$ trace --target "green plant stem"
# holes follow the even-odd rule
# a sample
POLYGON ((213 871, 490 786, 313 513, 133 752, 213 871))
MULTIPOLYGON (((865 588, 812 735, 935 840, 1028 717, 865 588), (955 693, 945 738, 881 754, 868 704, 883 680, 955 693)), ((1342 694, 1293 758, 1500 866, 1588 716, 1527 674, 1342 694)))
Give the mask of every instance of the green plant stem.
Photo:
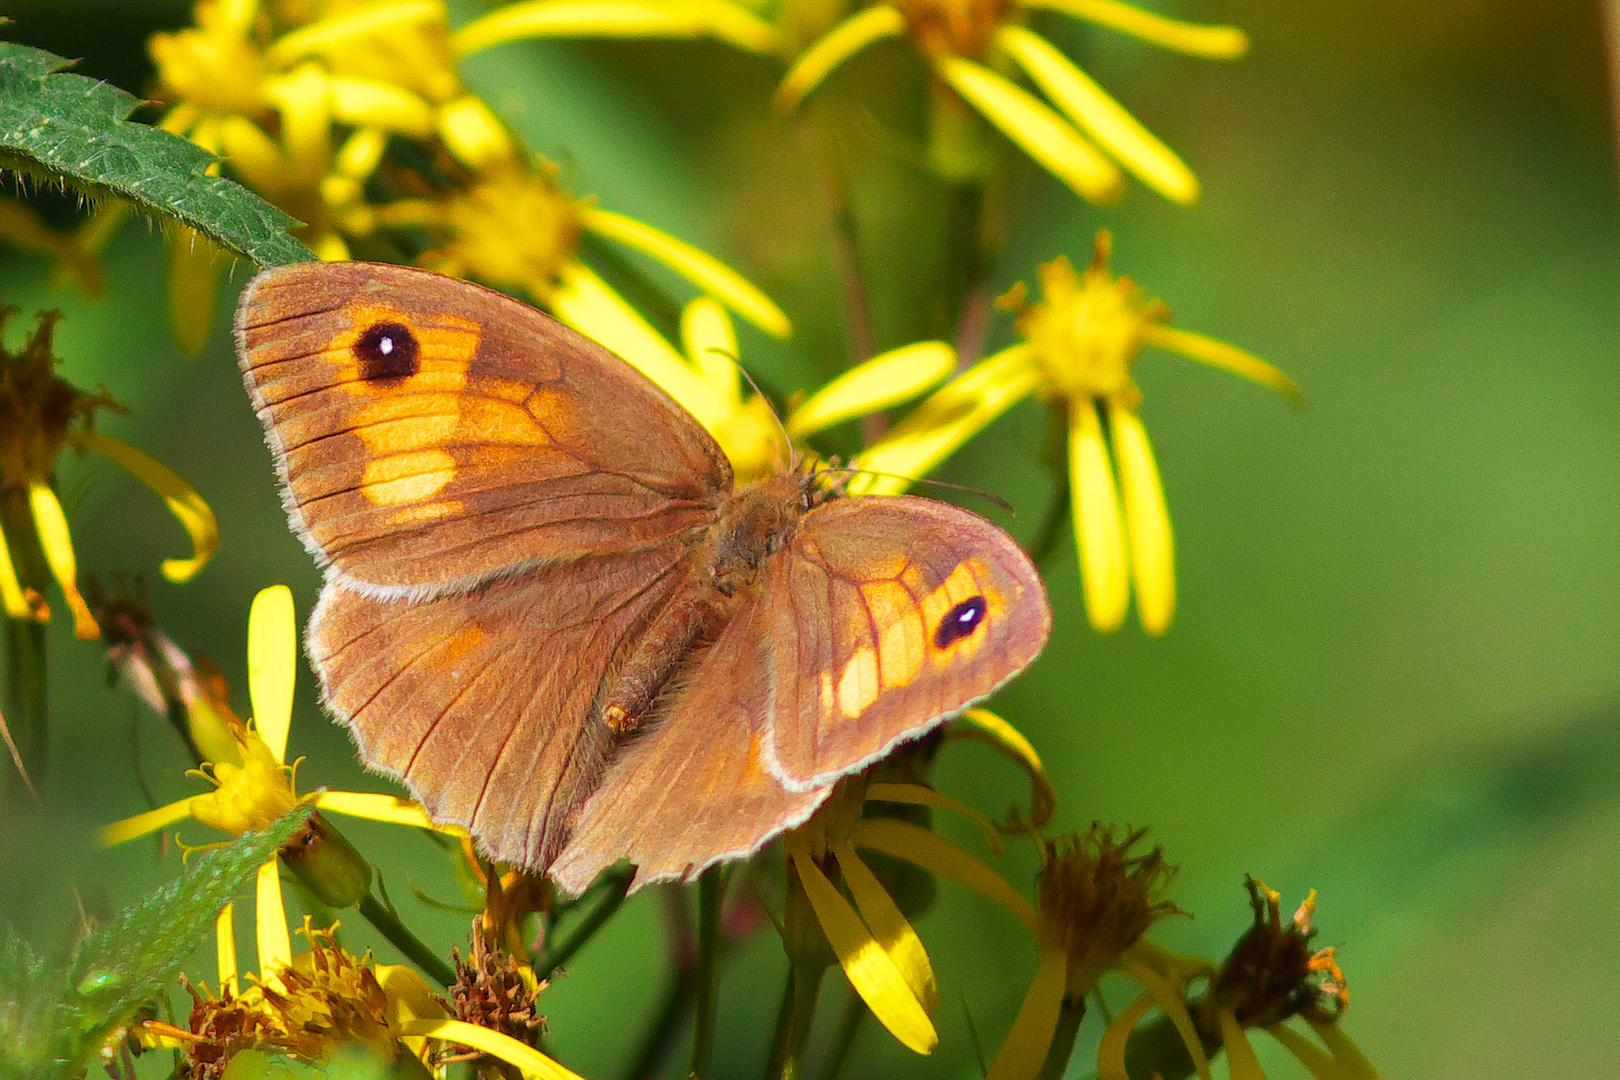
POLYGON ((1067 468, 1067 449, 1068 427, 1066 407, 1061 401, 1049 404, 1046 430, 1042 450, 1042 463, 1053 480, 1054 492, 1048 503, 1041 522, 1028 546, 1031 557, 1038 565, 1042 565, 1055 549, 1071 516, 1072 489, 1067 468))
POLYGON ((695 1012, 689 1076, 702 1080, 707 1076, 712 1055, 715 1021, 717 978, 721 946, 720 922, 723 897, 723 883, 720 866, 710 866, 699 878, 698 948, 693 981, 695 1012))
POLYGON ((851 994, 846 1000, 839 1019, 837 1030, 829 1057, 820 1075, 820 1080, 836 1080, 847 1063, 856 1038, 870 1013, 863 1000, 857 994, 851 994))
POLYGON ((810 1033, 821 982, 826 968, 818 963, 792 963, 773 1037, 772 1051, 763 1080, 799 1080, 803 1073, 804 1056, 810 1033))
POLYGON ((644 1080, 655 1075, 692 1005, 694 974, 690 965, 678 964, 672 969, 672 976, 661 1000, 653 1022, 641 1044, 626 1075, 627 1080, 644 1080))
POLYGON ((630 878, 622 877, 616 881, 596 907, 583 917, 580 923, 556 950, 548 950, 543 963, 535 965, 541 978, 547 978, 570 960, 613 915, 624 902, 630 878))
POLYGON ((359 913, 404 955, 419 966, 425 973, 447 988, 456 981, 455 972, 447 962, 436 954, 407 928, 390 909, 368 892, 358 904, 359 913))
POLYGON ((1038 1080, 1059 1080, 1064 1076, 1072 1054, 1079 1027, 1085 1015, 1085 998, 1072 1000, 1065 996, 1061 1007, 1057 1026, 1038 1080))

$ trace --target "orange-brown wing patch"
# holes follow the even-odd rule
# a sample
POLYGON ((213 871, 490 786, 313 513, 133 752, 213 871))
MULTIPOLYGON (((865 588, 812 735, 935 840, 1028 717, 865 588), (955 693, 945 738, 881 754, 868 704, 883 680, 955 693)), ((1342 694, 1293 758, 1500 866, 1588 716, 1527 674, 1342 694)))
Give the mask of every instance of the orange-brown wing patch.
POLYGON ((566 838, 569 818, 600 781, 612 748, 610 732, 595 714, 602 688, 652 616, 688 579, 685 551, 672 544, 662 549, 614 555, 504 578, 474 592, 418 601, 372 599, 334 582, 327 585, 311 623, 308 646, 322 679, 324 702, 350 728, 367 766, 403 780, 436 820, 465 825, 492 857, 537 869, 548 865, 566 838))
POLYGON ((638 867, 632 888, 658 881, 690 878, 718 860, 745 857, 785 830, 803 822, 827 798, 827 789, 790 792, 772 775, 766 762, 768 695, 768 614, 755 603, 745 606, 645 730, 622 749, 597 790, 583 806, 570 841, 553 866, 550 875, 567 893, 578 894, 602 871, 623 857, 638 867))
POLYGON ((1003 531, 973 514, 932 500, 904 497, 848 499, 829 503, 806 516, 795 539, 769 569, 765 594, 773 612, 774 672, 770 767, 791 788, 819 787, 887 752, 896 742, 916 736, 988 694, 1027 666, 1043 647, 1050 630, 1050 614, 1041 580, 1026 556, 1003 531))
POLYGON ((262 274, 245 293, 237 321, 241 365, 282 474, 291 522, 318 558, 344 576, 365 584, 420 595, 459 588, 523 564, 649 544, 704 524, 731 479, 721 451, 695 421, 630 365, 531 308, 481 287, 403 267, 350 263, 289 266, 262 274))

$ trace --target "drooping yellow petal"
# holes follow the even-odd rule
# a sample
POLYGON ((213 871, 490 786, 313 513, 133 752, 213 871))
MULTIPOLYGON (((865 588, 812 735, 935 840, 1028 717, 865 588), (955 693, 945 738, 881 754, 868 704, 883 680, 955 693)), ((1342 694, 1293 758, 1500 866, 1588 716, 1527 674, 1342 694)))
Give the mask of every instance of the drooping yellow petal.
POLYGON ((854 845, 908 861, 928 871, 979 893, 1007 911, 1035 933, 1039 926, 1037 914, 1033 904, 990 867, 956 844, 925 828, 896 819, 866 818, 857 822, 850 835, 854 845))
POLYGON ((260 590, 251 605, 248 632, 248 681, 255 728, 278 764, 284 763, 290 725, 297 661, 296 628, 293 597, 286 585, 276 585, 260 590))
POLYGON ((22 589, 4 532, 0 529, 0 599, 3 603, 6 614, 11 619, 27 619, 35 617, 36 613, 22 589))
POLYGON ((1231 1080, 1266 1080, 1266 1076, 1258 1057, 1230 1008, 1219 1008, 1216 1012, 1229 1074, 1231 1080))
POLYGON ((1099 1043, 1097 1054, 1097 1066, 1098 1080, 1131 1080, 1125 1068, 1125 1048, 1138 1023, 1155 1005, 1151 994, 1143 993, 1130 1003, 1111 1021, 1099 1043))
POLYGON ((968 709, 946 728, 946 738, 973 738, 995 748, 1025 771, 1031 781, 1031 819, 1026 826, 1038 830, 1049 824, 1055 814, 1056 794, 1037 752, 1025 736, 1005 720, 985 708, 968 709))
POLYGON ((1192 1060, 1200 1080, 1211 1080, 1208 1060, 1190 1015, 1175 988, 1154 970, 1127 955, 1117 963, 1117 969, 1142 985, 1154 1004, 1165 1014, 1181 1037, 1192 1060))
POLYGON ((105 826, 98 833, 98 841, 105 846, 112 846, 159 830, 186 818, 190 815, 191 798, 189 797, 105 826))
POLYGON ((899 9, 889 4, 878 3, 866 8, 836 25, 828 33, 802 51, 780 83, 776 95, 778 106, 785 111, 795 110, 806 95, 816 87, 834 70, 858 52, 881 39, 901 34, 905 28, 905 20, 899 9))
POLYGON ((729 307, 739 315, 775 337, 785 338, 791 334, 791 323, 778 306, 759 289, 717 258, 660 230, 630 217, 587 205, 577 207, 583 228, 642 252, 663 263, 729 307))
POLYGON ((938 991, 937 980, 925 947, 916 932, 882 884, 846 841, 831 848, 861 917, 880 946, 888 955, 925 1011, 931 1016, 938 1007, 938 991))
POLYGON ((291 176, 279 178, 281 187, 294 178, 314 182, 323 173, 329 155, 331 139, 331 85, 329 77, 313 60, 305 63, 289 75, 265 81, 265 93, 274 101, 281 116, 280 141, 287 158, 291 176))
POLYGON ((463 1021, 443 1019, 416 1019, 402 1021, 401 1032, 406 1037, 420 1036, 472 1047, 517 1067, 525 1076, 547 1080, 582 1080, 577 1075, 538 1051, 504 1034, 463 1021))
POLYGON ((49 485, 41 481, 32 481, 29 486, 29 500, 41 546, 52 575, 62 589, 74 618, 75 636, 82 639, 92 639, 100 636, 100 627, 76 586, 76 560, 67 522, 59 501, 49 485))
POLYGON ((997 42, 1072 122, 1145 183, 1171 201, 1187 206, 1198 200, 1201 187, 1191 170, 1103 89, 1047 41, 1022 26, 1008 24, 997 30, 997 42))
POLYGON ((440 137, 456 159, 475 171, 489 172, 502 163, 514 161, 518 155, 517 149, 505 127, 478 95, 469 93, 439 107, 437 129, 440 137))
POLYGON ((807 897, 833 951, 850 982, 873 1014, 901 1043, 920 1055, 930 1053, 938 1044, 938 1036, 932 1022, 897 967, 845 898, 841 895, 806 852, 793 849, 792 860, 807 897))
POLYGON ((222 994, 228 992, 233 995, 237 992, 239 968, 234 929, 234 903, 226 903, 216 918, 216 955, 218 982, 222 994))
POLYGON ((180 350, 187 355, 196 355, 206 344, 211 329, 219 277, 232 258, 205 235, 187 226, 176 223, 166 228, 169 312, 171 331, 180 350))
POLYGON ((927 341, 900 347, 878 355, 836 377, 804 401, 790 416, 787 423, 789 433, 796 440, 850 419, 875 413, 910 400, 932 388, 949 376, 957 362, 955 350, 945 342, 927 341))
POLYGON ((358 127, 375 127, 417 138, 426 138, 435 131, 436 111, 420 96, 396 85, 378 80, 345 75, 332 75, 329 80, 331 113, 334 120, 358 127))
POLYGON ((1195 24, 1167 18, 1120 0, 1022 0, 1022 6, 1054 10, 1124 32, 1165 48, 1185 54, 1212 59, 1232 59, 1244 55, 1248 46, 1247 36, 1240 28, 1226 25, 1195 24))
POLYGON ((192 542, 194 554, 190 559, 171 559, 163 561, 162 570, 166 578, 177 583, 188 581, 206 565, 217 550, 219 542, 218 523, 213 511, 191 485, 165 465, 141 451, 121 441, 94 431, 87 431, 76 436, 76 441, 86 449, 94 451, 123 467, 160 497, 185 530, 192 542))
POLYGON ((728 404, 648 322, 602 280, 582 264, 570 260, 561 268, 559 282, 550 293, 550 309, 560 320, 595 339, 651 378, 710 430, 728 414, 728 404))
POLYGON ((978 432, 1040 386, 1043 378, 1030 348, 1022 342, 985 359, 934 393, 871 447, 856 456, 851 468, 872 470, 872 474, 854 476, 849 486, 851 494, 897 494, 937 465, 978 432))
MULTIPOLYGON (((1345 1074, 1348 1080, 1382 1080, 1381 1073, 1353 1042, 1337 1022, 1325 1023, 1305 1018, 1307 1022, 1333 1055, 1334 1062, 1345 1074)), ((1268 1029, 1275 1035, 1275 1029, 1268 1029)))
POLYGON ((669 39, 710 37, 725 41, 745 51, 764 54, 774 51, 779 41, 775 27, 745 8, 722 0, 683 0, 679 3, 661 3, 633 0, 527 0, 495 9, 461 28, 452 38, 452 48, 459 57, 502 43, 531 38, 592 38, 669 39))
POLYGON ((444 19, 444 4, 438 0, 385 0, 336 16, 325 18, 281 35, 265 49, 264 56, 269 67, 283 68, 314 55, 345 46, 357 39, 366 37, 385 38, 414 26, 430 24, 444 19))
POLYGON ((1347 1080, 1342 1074, 1332 1055, 1312 1043, 1301 1034, 1284 1024, 1278 1024, 1264 1029, 1274 1038, 1314 1077, 1347 1080))
POLYGON ((1118 466, 1126 530, 1130 549, 1130 567, 1140 620, 1147 633, 1159 636, 1167 630, 1173 618, 1176 596, 1172 532, 1161 480, 1145 427, 1134 410, 1110 405, 1109 412, 1113 448, 1118 466))
POLYGON ((259 867, 256 885, 255 924, 259 978, 265 983, 280 988, 279 970, 292 964, 292 948, 287 926, 279 874, 279 860, 274 858, 259 867))
POLYGON ((959 57, 944 55, 934 58, 935 69, 945 81, 1035 161, 1090 202, 1101 203, 1114 202, 1124 191, 1124 178, 1116 166, 1083 139, 1073 126, 1044 104, 1008 80, 985 67, 959 57))
POLYGON ((1106 633, 1116 631, 1123 622, 1129 602, 1129 581, 1123 523, 1113 471, 1093 400, 1088 397, 1070 402, 1069 450, 1073 516, 1085 599, 1090 622, 1096 630, 1106 633))
POLYGON ((1061 947, 1046 946, 1041 949, 1036 971, 1013 1025, 984 1080, 1034 1080, 1040 1075, 1056 1031, 1066 982, 1067 955, 1061 947))
POLYGON ((468 832, 462 826, 446 823, 436 825, 418 802, 398 796, 376 793, 333 791, 323 791, 314 798, 315 805, 320 809, 366 819, 434 830, 452 836, 466 836, 468 832))
MULTIPOLYGON (((386 1017, 391 1024, 400 1025, 413 1022, 446 1020, 451 1018, 443 1003, 415 970, 404 965, 375 964, 373 971, 386 997, 386 1017)), ((427 1048, 427 1037, 419 1035, 407 1035, 402 1040, 408 1051, 422 1059, 427 1048)))
POLYGON ((1223 369, 1271 388, 1284 395, 1297 407, 1306 403, 1304 392, 1292 379, 1275 367, 1247 351, 1209 336, 1160 324, 1149 324, 1144 327, 1143 338, 1145 343, 1169 350, 1193 360, 1223 369))
POLYGON ((987 818, 972 807, 961 801, 936 790, 919 784, 886 782, 873 782, 866 787, 865 799, 908 805, 922 806, 951 811, 964 817, 978 826, 987 843, 996 854, 1000 853, 1000 840, 993 825, 987 818))

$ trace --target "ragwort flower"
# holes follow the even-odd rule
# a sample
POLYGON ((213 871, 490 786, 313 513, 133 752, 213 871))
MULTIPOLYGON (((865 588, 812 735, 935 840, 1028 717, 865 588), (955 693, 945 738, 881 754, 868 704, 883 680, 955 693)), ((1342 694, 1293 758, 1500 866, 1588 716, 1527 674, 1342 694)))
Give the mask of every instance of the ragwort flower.
POLYGON ((1232 59, 1246 52, 1247 38, 1237 27, 1196 25, 1169 19, 1116 0, 895 0, 863 7, 804 50, 781 82, 778 100, 791 109, 847 59, 878 40, 905 35, 934 73, 929 163, 942 175, 954 180, 981 180, 991 156, 973 130, 969 106, 1061 181, 1090 201, 1108 201, 1119 195, 1124 182, 1115 160, 1166 198, 1186 205, 1199 197, 1199 183, 1183 162, 1053 45, 1021 24, 1029 13, 1048 9, 1092 22, 1186 54, 1215 59, 1232 59), (1030 79, 1051 103, 1050 107, 995 70, 1009 63, 1030 79))
MULTIPOLYGON (((1091 265, 1080 275, 1062 255, 1040 268, 1041 299, 1031 302, 1021 283, 999 302, 1017 313, 1022 340, 992 355, 935 393, 857 460, 862 467, 900 476, 921 476, 1018 401, 1037 392, 1065 412, 1073 519, 1088 613, 1093 627, 1107 633, 1122 625, 1134 587, 1142 625, 1150 634, 1164 633, 1172 620, 1175 604, 1174 561, 1170 524, 1157 465, 1139 411, 1141 396, 1129 369, 1151 345, 1268 385, 1298 404, 1303 393, 1285 374, 1246 351, 1213 338, 1168 326, 1170 312, 1127 277, 1114 277, 1108 266, 1111 241, 1106 230, 1099 233, 1091 265)), ((860 478, 851 486, 870 493, 900 490, 901 481, 860 478)))
MULTIPOLYGON (((218 545, 218 530, 214 515, 198 494, 174 472, 135 448, 94 430, 94 416, 99 409, 120 409, 104 391, 91 396, 56 375, 51 337, 60 312, 41 313, 35 332, 17 353, 10 352, 0 340, 0 599, 9 618, 46 621, 50 610, 41 592, 47 575, 57 581, 73 614, 76 637, 97 638, 101 632, 77 585, 77 565, 67 519, 54 488, 54 476, 60 452, 68 445, 81 452, 93 450, 123 467, 161 497, 191 537, 195 553, 190 559, 166 559, 161 570, 170 581, 186 582, 204 567, 218 545)), ((16 309, 0 307, 0 335, 16 309)))

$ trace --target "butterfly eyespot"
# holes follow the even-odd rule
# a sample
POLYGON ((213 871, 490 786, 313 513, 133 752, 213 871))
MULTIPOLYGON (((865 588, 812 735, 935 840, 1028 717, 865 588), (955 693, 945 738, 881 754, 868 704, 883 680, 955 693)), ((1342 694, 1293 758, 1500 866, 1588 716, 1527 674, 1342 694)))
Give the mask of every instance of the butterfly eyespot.
POLYGON ((984 596, 978 595, 956 604, 944 617, 935 631, 935 647, 942 649, 973 634, 983 622, 988 606, 984 596))
POLYGON ((416 337, 408 327, 396 322, 380 322, 369 327, 353 345, 353 352, 359 364, 361 377, 367 382, 394 385, 419 371, 419 344, 416 337))

